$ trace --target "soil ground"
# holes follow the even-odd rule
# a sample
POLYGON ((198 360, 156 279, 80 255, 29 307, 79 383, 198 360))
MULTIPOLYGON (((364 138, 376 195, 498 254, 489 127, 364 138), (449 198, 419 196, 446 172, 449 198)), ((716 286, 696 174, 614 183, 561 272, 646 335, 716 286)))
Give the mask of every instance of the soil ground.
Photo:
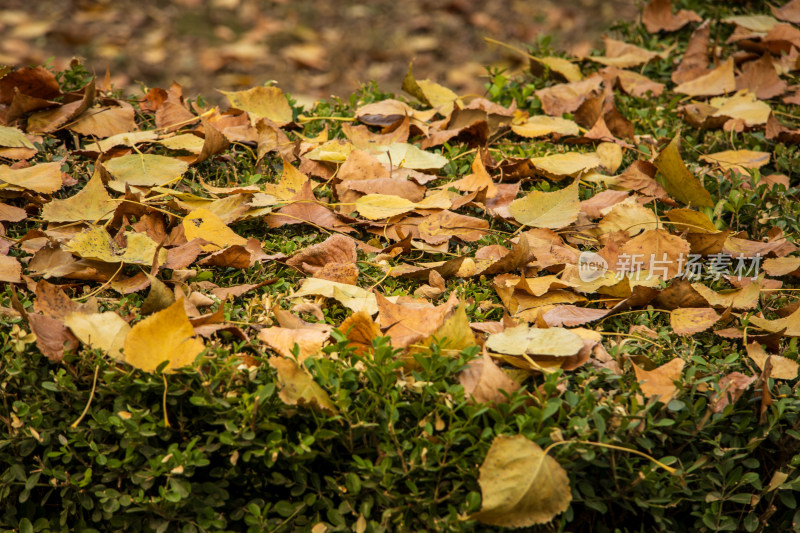
POLYGON ((38 64, 51 58, 55 68, 64 68, 74 56, 81 58, 89 69, 102 76, 109 67, 115 85, 137 95, 139 85, 167 87, 174 80, 183 86, 185 95, 203 94, 213 101, 220 99, 214 89, 242 89, 273 80, 294 95, 313 98, 349 95, 363 83, 374 79, 386 92, 397 92, 410 59, 414 58, 417 77, 434 79, 461 93, 482 93, 486 64, 515 69, 525 65, 516 53, 483 42, 485 36, 518 46, 535 42, 539 36, 552 35, 554 47, 580 55, 598 46, 600 36, 612 23, 637 18, 639 10, 636 0, 504 0, 491 2, 464 0, 379 0, 359 3, 346 0, 175 0, 168 2, 153 0, 5 0, 0 11, 0 64, 38 64))

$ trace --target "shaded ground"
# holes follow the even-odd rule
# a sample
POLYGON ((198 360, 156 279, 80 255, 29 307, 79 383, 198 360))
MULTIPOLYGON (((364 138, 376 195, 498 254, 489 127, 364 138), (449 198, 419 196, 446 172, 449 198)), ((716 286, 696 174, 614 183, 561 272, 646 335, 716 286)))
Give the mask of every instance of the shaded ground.
POLYGON ((149 86, 165 86, 174 80, 181 84, 187 94, 213 95, 216 88, 231 89, 250 87, 273 79, 291 93, 310 97, 347 96, 365 82, 374 79, 386 91, 397 91, 409 61, 416 56, 416 74, 443 82, 461 93, 481 92, 484 66, 492 64, 514 68, 522 65, 515 53, 485 44, 484 35, 516 45, 534 42, 541 35, 552 34, 554 45, 579 56, 595 46, 602 31, 617 20, 632 20, 639 14, 634 0, 594 0, 473 2, 469 0, 379 0, 371 2, 288 0, 175 0, 169 3, 152 0, 26 0, 6 0, 0 13, 0 64, 40 64, 53 57, 56 68, 63 68, 75 55, 84 59, 87 67, 101 75, 109 66, 116 85, 134 90, 140 81, 149 86))

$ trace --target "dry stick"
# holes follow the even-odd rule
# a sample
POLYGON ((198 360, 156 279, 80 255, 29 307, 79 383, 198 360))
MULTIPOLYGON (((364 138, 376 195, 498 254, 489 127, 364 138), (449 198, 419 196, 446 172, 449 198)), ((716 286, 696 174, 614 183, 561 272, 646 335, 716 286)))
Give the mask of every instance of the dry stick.
POLYGON ((164 422, 164 427, 170 427, 167 410, 167 398, 168 386, 167 382, 166 375, 162 373, 162 375, 164 386, 164 390, 162 402, 163 402, 164 422))
POLYGON ((78 419, 73 422, 70 426, 71 429, 75 429, 80 423, 88 412, 93 399, 95 393, 97 380, 99 371, 99 364, 95 369, 93 380, 93 383, 89 398, 81 414, 78 419))
POLYGON ((103 290, 112 283, 112 282, 122 269, 125 263, 121 262, 118 268, 112 276, 103 284, 94 291, 86 295, 74 298, 72 300, 78 301, 83 299, 88 298, 97 294, 103 290))
POLYGON ((575 443, 601 447, 630 453, 638 455, 651 461, 671 474, 675 474, 677 469, 666 465, 660 461, 645 453, 632 449, 605 443, 590 441, 561 441, 550 444, 544 451, 545 456, 552 448, 561 445, 575 443))

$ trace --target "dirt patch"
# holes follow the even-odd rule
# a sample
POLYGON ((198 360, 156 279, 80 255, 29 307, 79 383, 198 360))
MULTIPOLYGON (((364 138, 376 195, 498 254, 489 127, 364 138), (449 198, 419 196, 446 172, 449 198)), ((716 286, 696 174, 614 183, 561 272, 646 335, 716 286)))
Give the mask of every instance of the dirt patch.
POLYGON ((435 79, 462 93, 482 93, 486 64, 518 69, 524 64, 513 53, 484 43, 484 35, 516 45, 531 43, 541 36, 552 35, 554 46, 579 55, 597 46, 599 37, 616 20, 633 20, 639 12, 633 0, 591 0, 474 2, 469 0, 382 0, 360 3, 344 0, 311 1, 205 0, 178 0, 168 3, 151 0, 36 0, 7 0, 0 14, 0 64, 38 64, 52 58, 56 68, 64 68, 73 56, 82 57, 86 66, 102 76, 108 66, 116 85, 138 93, 137 85, 166 86, 174 80, 183 86, 186 94, 201 93, 217 101, 216 89, 238 89, 276 80, 287 92, 308 97, 347 96, 368 80, 376 80, 385 91, 397 91, 410 59, 416 58, 415 69, 419 77, 435 79))

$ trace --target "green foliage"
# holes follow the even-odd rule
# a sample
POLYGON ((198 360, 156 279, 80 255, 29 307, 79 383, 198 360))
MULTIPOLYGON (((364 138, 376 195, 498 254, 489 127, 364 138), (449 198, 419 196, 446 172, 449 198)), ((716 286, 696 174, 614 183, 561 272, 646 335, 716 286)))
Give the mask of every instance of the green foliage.
POLYGON ((278 397, 274 374, 263 356, 246 344, 231 347, 249 352, 257 365, 247 367, 237 354, 219 347, 200 359, 197 369, 163 377, 120 367, 87 350, 56 366, 31 350, 16 353, 6 331, 2 332, 4 409, 0 456, 0 498, 6 502, 0 520, 5 527, 42 531, 99 530, 152 531, 303 531, 323 522, 332 531, 352 531, 362 515, 367 531, 483 531, 487 528, 465 518, 481 505, 476 471, 495 435, 523 434, 544 447, 559 438, 575 442, 552 451, 570 475, 574 503, 555 523, 564 531, 664 530, 668 531, 755 530, 769 514, 770 529, 785 531, 796 521, 794 491, 800 487, 791 474, 799 461, 800 397, 786 384, 760 424, 758 399, 751 392, 719 414, 708 414, 709 399, 717 388, 720 364, 730 369, 739 362, 721 353, 693 356, 681 394, 668 404, 643 404, 631 372, 621 377, 596 369, 550 374, 511 396, 509 403, 495 408, 469 403, 456 376, 475 351, 447 358, 434 346, 429 357, 418 357, 419 369, 408 373, 384 338, 374 340, 375 357, 356 357, 342 340, 326 348, 328 357, 315 359, 306 366, 341 411, 337 416, 285 405, 278 397), (635 448, 680 469, 674 477, 636 455, 584 445, 579 441, 595 441, 635 448), (770 478, 777 470, 791 475, 783 487, 768 492, 770 478), (712 369, 705 356, 720 361, 712 369), (73 425, 89 401, 86 415, 73 425), (98 380, 91 394, 95 368, 98 380))

